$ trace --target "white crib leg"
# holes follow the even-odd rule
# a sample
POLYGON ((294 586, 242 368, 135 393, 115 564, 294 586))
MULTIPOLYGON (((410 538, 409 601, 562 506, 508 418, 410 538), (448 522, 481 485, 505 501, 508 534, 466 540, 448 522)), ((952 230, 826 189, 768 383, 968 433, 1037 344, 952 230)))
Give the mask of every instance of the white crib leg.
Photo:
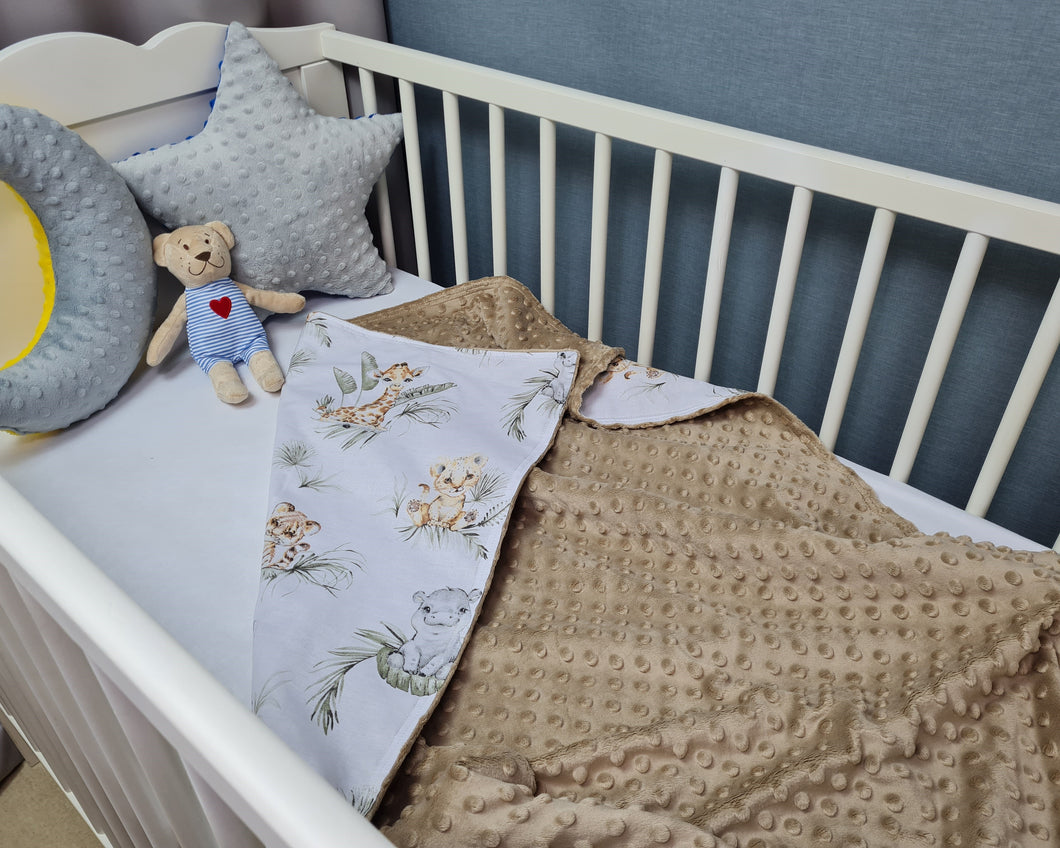
POLYGON ((44 730, 43 722, 35 722, 31 728, 25 728, 15 716, 25 716, 24 721, 33 721, 36 712, 29 707, 24 692, 15 683, 17 678, 13 668, 13 661, 6 648, 4 632, 0 628, 0 724, 13 742, 25 761, 32 765, 39 761, 36 749, 28 742, 28 737, 40 738, 44 730))
MULTIPOLYGON (((78 793, 80 797, 87 797, 85 788, 71 760, 63 748, 49 720, 26 701, 25 693, 15 686, 5 692, 0 692, 0 719, 13 738, 20 738, 19 749, 25 746, 33 756, 25 758, 27 762, 35 763, 40 762, 49 772, 64 793, 71 794, 78 793)), ((0 680, 22 680, 22 675, 16 672, 15 663, 8 657, 6 661, 0 664, 0 680)), ((102 830, 102 816, 96 811, 82 807, 80 811, 94 831, 102 830)), ((0 630, 0 643, 7 637, 0 630)))
MULTIPOLYGON (((2 684, 0 686, 0 776, 5 776, 14 768, 23 762, 31 766, 36 765, 39 761, 36 753, 23 734, 21 727, 15 719, 4 696, 2 684)), ((4 679, 0 672, 0 680, 4 679)))

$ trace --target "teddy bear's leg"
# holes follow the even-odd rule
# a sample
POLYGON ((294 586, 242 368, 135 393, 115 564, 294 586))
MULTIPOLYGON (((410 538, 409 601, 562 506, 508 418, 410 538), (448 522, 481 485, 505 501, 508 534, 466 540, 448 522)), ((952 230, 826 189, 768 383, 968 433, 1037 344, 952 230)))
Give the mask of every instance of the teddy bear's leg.
POLYGON ((259 350, 251 356, 248 364, 251 372, 263 389, 269 392, 276 392, 284 385, 284 376, 273 354, 268 350, 259 350))
POLYGON ((211 367, 208 373, 218 398, 226 403, 237 404, 245 400, 248 396, 248 391, 239 377, 233 364, 227 361, 220 361, 211 367))

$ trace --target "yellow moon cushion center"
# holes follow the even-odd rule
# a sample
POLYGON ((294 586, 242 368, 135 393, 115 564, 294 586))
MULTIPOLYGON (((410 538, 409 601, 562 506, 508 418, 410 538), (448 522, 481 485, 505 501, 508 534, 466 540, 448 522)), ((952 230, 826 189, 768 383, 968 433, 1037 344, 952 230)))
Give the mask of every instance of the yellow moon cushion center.
POLYGON ((0 181, 0 261, 3 267, 0 271, 0 370, 11 366, 26 356, 41 337, 48 323, 55 300, 55 278, 46 234, 36 215, 22 197, 7 183, 0 181))

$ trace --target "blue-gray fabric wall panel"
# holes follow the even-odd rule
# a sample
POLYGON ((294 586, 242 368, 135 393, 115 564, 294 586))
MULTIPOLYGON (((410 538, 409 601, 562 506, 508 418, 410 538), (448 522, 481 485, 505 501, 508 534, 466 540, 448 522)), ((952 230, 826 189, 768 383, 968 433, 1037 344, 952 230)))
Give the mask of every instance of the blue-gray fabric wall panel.
MULTIPOLYGON (((1051 144, 1060 129, 1053 35, 1060 27, 1060 6, 1048 0, 994 6, 973 0, 888 4, 865 0, 704 2, 700 0, 538 0, 451 0, 443 5, 387 0, 391 38, 399 44, 777 136, 1060 202, 1060 163, 1051 144)), ((1060 259, 991 244, 911 482, 963 506, 975 481, 956 457, 970 445, 983 456, 1060 271, 1060 259)), ((837 452, 882 471, 889 469, 964 235, 900 217, 896 225, 865 345, 870 360, 857 374, 850 398, 852 426, 841 428, 837 452)), ((841 201, 815 198, 793 305, 793 321, 775 394, 813 427, 820 423, 873 212, 841 201)), ((740 184, 722 304, 724 316, 711 379, 744 388, 755 386, 791 196, 790 190, 744 174, 740 184)), ((677 159, 674 164, 655 355, 657 365, 687 372, 693 367, 718 175, 715 169, 677 159)), ((613 152, 606 302, 608 340, 635 355, 652 161, 650 151, 633 151, 617 142, 613 152)), ((1054 422, 1060 414, 1060 368, 1053 368, 990 515, 1050 545, 1060 531, 1054 505, 1060 492, 1060 460, 1054 422)), ((575 330, 585 331, 587 305, 562 287, 566 278, 583 284, 589 272, 592 141, 590 134, 559 128, 557 313, 575 330)), ((535 290, 538 284, 537 124, 508 114, 509 272, 535 290)), ((464 109, 467 198, 489 196, 485 110, 464 109)), ((429 169, 432 216, 449 219, 439 105, 422 121, 429 169)), ((489 204, 468 201, 472 242, 489 245, 489 204)), ((472 276, 492 273, 488 246, 472 253, 472 276)))

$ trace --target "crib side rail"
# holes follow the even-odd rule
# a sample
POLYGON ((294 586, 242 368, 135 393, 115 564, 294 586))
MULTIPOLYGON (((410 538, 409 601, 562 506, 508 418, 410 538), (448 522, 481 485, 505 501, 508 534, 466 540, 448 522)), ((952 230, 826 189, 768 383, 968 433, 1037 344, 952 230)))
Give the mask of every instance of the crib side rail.
POLYGON ((113 846, 297 846, 388 845, 376 830, 199 665, 151 619, 97 569, 7 483, 0 478, 0 658, 0 716, 31 744, 104 843, 113 846))
MULTIPOLYGON (((541 207, 540 286, 542 302, 552 311, 555 303, 556 125, 564 125, 592 132, 595 138, 590 256, 588 336, 598 340, 603 334, 612 140, 619 139, 655 151, 646 244, 637 361, 652 363, 672 162, 675 155, 719 166, 721 175, 705 285, 695 377, 709 379, 737 189, 741 174, 752 174, 791 187, 791 203, 757 388, 768 395, 775 391, 813 200, 818 194, 850 200, 876 210, 819 434, 827 446, 835 447, 897 216, 903 215, 945 225, 968 234, 889 475, 906 482, 919 451, 987 244, 993 239, 1060 255, 1060 205, 612 99, 338 32, 320 34, 326 57, 360 69, 362 87, 372 90, 375 74, 397 79, 404 118, 418 274, 431 277, 415 95, 418 87, 442 92, 456 282, 468 279, 468 268, 459 111, 461 98, 488 103, 492 231, 494 274, 506 273, 504 158, 504 117, 507 109, 537 117, 540 128, 541 207)), ((976 515, 985 516, 1060 343, 1060 286, 1039 329, 966 509, 976 515)))
POLYGON ((846 199, 1054 253, 1060 253, 1060 205, 769 136, 477 66, 333 30, 319 35, 326 58, 390 77, 532 115, 559 124, 581 128, 604 136, 730 168, 739 173, 754 174, 823 194, 846 199))

